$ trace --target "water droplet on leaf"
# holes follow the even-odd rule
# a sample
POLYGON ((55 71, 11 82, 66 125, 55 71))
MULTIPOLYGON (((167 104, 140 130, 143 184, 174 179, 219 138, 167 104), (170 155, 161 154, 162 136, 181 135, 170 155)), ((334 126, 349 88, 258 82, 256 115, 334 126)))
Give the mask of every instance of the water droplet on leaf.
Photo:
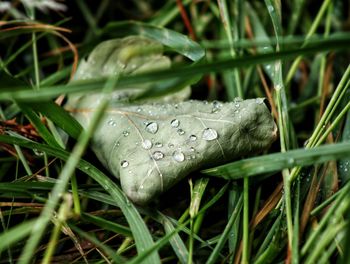
POLYGON ((108 121, 108 125, 109 125, 114 127, 118 124, 113 120, 112 119, 108 121))
POLYGON ((203 130, 202 138, 205 140, 209 141, 217 139, 218 137, 217 131, 211 128, 207 128, 203 130))
POLYGON ((163 158, 164 156, 164 154, 163 153, 159 151, 155 151, 152 155, 155 160, 159 160, 163 158))
POLYGON ((124 160, 121 162, 121 167, 124 168, 128 167, 129 163, 128 161, 124 160))
POLYGON ((185 159, 185 158, 184 154, 180 151, 177 150, 173 152, 172 156, 175 161, 180 162, 184 161, 185 159))
POLYGON ((184 135, 185 133, 186 132, 182 129, 178 129, 177 132, 179 135, 184 135))
POLYGON ((151 149, 153 144, 152 143, 150 140, 146 139, 142 142, 142 147, 147 150, 151 149))
POLYGON ((124 138, 125 137, 127 137, 130 133, 127 131, 123 131, 124 138))
POLYGON ((180 124, 179 120, 175 119, 174 118, 171 122, 171 126, 175 128, 177 128, 180 124))
POLYGON ((147 124, 146 127, 146 131, 150 133, 155 134, 158 130, 158 124, 155 122, 151 122, 147 124))
POLYGON ((189 138, 190 141, 196 141, 197 137, 196 135, 190 135, 189 138))

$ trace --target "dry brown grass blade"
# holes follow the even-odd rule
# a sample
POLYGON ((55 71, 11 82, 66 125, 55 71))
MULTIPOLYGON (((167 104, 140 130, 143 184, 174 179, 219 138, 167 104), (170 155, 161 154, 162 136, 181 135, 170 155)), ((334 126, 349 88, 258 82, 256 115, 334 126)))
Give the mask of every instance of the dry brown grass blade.
POLYGON ((250 224, 250 227, 254 229, 275 207, 281 199, 282 195, 283 182, 282 182, 278 184, 274 191, 267 200, 264 205, 259 212, 255 215, 250 224))

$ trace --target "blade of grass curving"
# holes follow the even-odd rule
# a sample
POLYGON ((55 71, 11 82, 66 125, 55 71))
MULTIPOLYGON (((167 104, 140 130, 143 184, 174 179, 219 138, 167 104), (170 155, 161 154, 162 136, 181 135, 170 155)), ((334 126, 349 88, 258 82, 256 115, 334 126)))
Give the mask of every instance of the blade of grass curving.
POLYGON ((36 129, 39 134, 45 141, 48 145, 55 147, 60 147, 59 143, 55 139, 50 132, 43 123, 39 116, 27 105, 23 103, 17 102, 17 104, 28 119, 31 123, 36 129))
POLYGON ((57 71, 49 76, 42 80, 41 81, 40 86, 48 86, 53 85, 59 82, 60 81, 64 80, 65 78, 69 77, 70 74, 72 69, 71 67, 65 67, 64 69, 57 71))
POLYGON ((41 103, 35 102, 37 103, 33 104, 28 103, 27 105, 46 116, 52 121, 59 127, 69 134, 72 138, 78 139, 78 138, 82 131, 82 128, 80 124, 67 112, 61 107, 55 103, 53 102, 39 102, 41 103))
POLYGON ((11 228, 12 229, 6 230, 0 234, 0 252, 2 252, 7 249, 11 247, 14 244, 22 240, 29 235, 35 222, 35 220, 26 220, 26 221, 11 228))
POLYGON ((225 244, 228 238, 231 231, 233 225, 237 219, 242 209, 243 201, 243 195, 240 195, 240 197, 238 201, 234 210, 230 216, 229 220, 224 230, 220 236, 220 238, 215 247, 213 251, 210 255, 206 263, 207 264, 217 263, 220 251, 221 251, 225 244))
POLYGON ((245 176, 253 176, 264 173, 279 171, 285 168, 291 168, 297 166, 304 166, 321 163, 331 160, 336 160, 350 154, 350 142, 346 142, 342 143, 332 144, 317 147, 310 149, 301 149, 293 150, 282 153, 276 153, 252 158, 246 159, 209 169, 204 170, 201 172, 207 175, 220 177, 226 179, 239 179, 245 176))
POLYGON ((106 26, 102 31, 102 35, 106 34, 111 35, 115 37, 122 37, 130 35, 135 34, 147 37, 155 40, 163 44, 163 45, 171 48, 195 62, 201 60, 205 56, 205 52, 203 48, 198 44, 186 36, 175 31, 156 26, 134 21, 124 21, 122 22, 112 22, 106 25, 106 26))
MULTIPOLYGON (((213 72, 218 72, 236 67, 244 67, 272 61, 288 59, 292 58, 301 54, 306 55, 328 50, 340 50, 348 48, 350 41, 350 34, 345 34, 340 37, 332 36, 325 40, 311 42, 314 44, 303 48, 299 48, 264 54, 254 55, 249 55, 234 59, 222 59, 212 62, 180 67, 179 66, 169 70, 155 71, 151 73, 146 73, 133 76, 121 77, 114 89, 121 89, 136 84, 151 82, 156 79, 161 80, 173 78, 180 76, 183 78, 187 77, 191 78, 195 75, 213 72)), ((105 82, 105 78, 100 80, 75 82, 67 85, 60 85, 41 87, 40 91, 34 93, 26 87, 4 87, 0 96, 0 101, 6 101, 15 99, 19 101, 39 101, 51 99, 63 94, 70 93, 99 91, 105 82)))
MULTIPOLYGON (((148 229, 145 224, 134 205, 130 202, 120 188, 98 169, 89 163, 81 159, 76 166, 80 170, 87 174, 102 186, 111 196, 115 200, 111 201, 114 205, 119 206, 123 212, 128 222, 138 249, 141 253, 153 245, 153 241, 148 229)), ((11 144, 17 144, 27 148, 33 149, 34 148, 45 152, 49 155, 54 156, 63 160, 68 160, 71 154, 62 149, 58 149, 45 145, 21 139, 3 135, 0 135, 0 142, 11 144)), ((159 263, 159 257, 154 253, 147 261, 150 263, 159 263)))
POLYGON ((128 237, 132 237, 132 233, 130 229, 130 228, 124 226, 105 219, 101 217, 95 216, 91 214, 87 213, 82 213, 81 218, 83 221, 91 223, 96 225, 104 229, 104 230, 108 230, 128 237))
MULTIPOLYGON (((187 263, 188 256, 188 252, 185 244, 178 233, 177 231, 170 239, 169 241, 180 263, 187 263)), ((173 224, 168 218, 168 217, 164 215, 159 212, 160 219, 162 222, 166 234, 170 234, 176 230, 176 229, 173 224)))

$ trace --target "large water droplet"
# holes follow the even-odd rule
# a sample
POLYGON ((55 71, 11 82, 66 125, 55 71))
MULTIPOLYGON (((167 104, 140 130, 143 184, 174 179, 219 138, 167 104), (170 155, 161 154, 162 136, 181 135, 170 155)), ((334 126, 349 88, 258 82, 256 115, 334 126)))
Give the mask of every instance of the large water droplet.
POLYGON ((117 123, 112 119, 108 121, 108 125, 113 126, 113 127, 117 126, 117 123))
POLYGON ((172 156, 175 161, 180 162, 184 161, 185 160, 185 156, 184 155, 181 151, 177 150, 173 152, 172 156))
POLYGON ((213 107, 212 109, 212 113, 216 113, 220 111, 221 109, 222 104, 218 101, 213 101, 212 103, 213 107))
POLYGON ((151 122, 147 124, 146 127, 146 131, 150 133, 155 134, 158 130, 158 124, 155 122, 151 122))
POLYGON ((173 119, 171 122, 171 126, 175 128, 176 128, 180 125, 180 121, 176 119, 173 119))
POLYGON ((207 128, 203 130, 202 137, 203 139, 209 141, 217 139, 218 137, 217 131, 211 128, 207 128))
POLYGON ((150 140, 146 139, 142 142, 142 147, 147 150, 151 149, 153 144, 152 143, 150 140))
POLYGON ((185 133, 186 132, 182 129, 178 129, 177 132, 179 135, 184 135, 185 133))
POLYGON ((121 167, 124 168, 128 167, 129 163, 128 161, 124 160, 121 162, 121 167))
POLYGON ((189 138, 190 141, 196 141, 197 137, 196 135, 190 135, 189 138))
POLYGON ((159 151, 155 151, 152 155, 155 160, 159 160, 163 158, 164 156, 164 154, 163 153, 159 151))
POLYGON ((125 137, 127 137, 130 133, 127 131, 123 131, 124 138, 125 137))

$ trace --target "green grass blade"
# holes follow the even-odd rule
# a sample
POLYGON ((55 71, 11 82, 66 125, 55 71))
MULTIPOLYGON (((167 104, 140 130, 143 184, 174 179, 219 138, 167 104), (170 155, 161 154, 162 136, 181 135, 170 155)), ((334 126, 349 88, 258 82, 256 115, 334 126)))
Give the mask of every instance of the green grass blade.
MULTIPOLYGON (((221 59, 213 62, 181 67, 175 67, 169 70, 155 71, 151 73, 146 73, 133 76, 121 77, 114 89, 122 89, 132 85, 154 81, 155 79, 160 80, 175 78, 179 76, 182 78, 191 78, 195 75, 213 72, 218 72, 238 67, 245 67, 278 60, 284 60, 296 57, 301 54, 306 55, 314 54, 321 51, 336 50, 340 50, 347 49, 350 43, 350 34, 345 34, 339 37, 334 37, 318 41, 311 42, 313 44, 303 48, 299 48, 264 54, 246 56, 233 59, 221 59)), ((106 80, 102 79, 100 80, 75 82, 68 85, 61 85, 41 87, 40 91, 35 93, 27 87, 4 87, 0 96, 0 101, 6 101, 15 99, 19 101, 40 101, 54 98, 62 94, 84 92, 100 91, 106 80)))
POLYGON ((220 238, 213 251, 209 257, 206 263, 208 264, 217 263, 219 255, 219 254, 224 246, 229 236, 231 229, 239 214, 242 208, 243 202, 243 195, 241 195, 236 205, 235 209, 232 213, 226 226, 223 232, 220 236, 220 238))
POLYGON ((106 25, 106 27, 102 30, 103 34, 110 35, 114 37, 122 37, 127 36, 133 34, 144 36, 155 40, 161 42, 165 46, 172 48, 179 53, 187 57, 193 61, 199 61, 204 57, 205 53, 204 49, 195 42, 190 39, 186 36, 175 31, 156 26, 143 23, 135 21, 128 21, 124 22, 112 22, 106 25))
POLYGON ((2 252, 10 247, 17 242, 18 242, 22 240, 29 235, 32 230, 35 220, 28 220, 18 225, 17 225, 9 230, 7 230, 1 234, 0 235, 0 252, 2 252))
POLYGON ((19 102, 17 102, 18 105, 22 111, 30 121, 33 126, 35 127, 39 134, 45 141, 45 142, 51 146, 56 147, 60 147, 59 142, 58 144, 56 140, 54 137, 46 127, 43 123, 39 116, 27 105, 19 102))
POLYGON ((81 216, 81 218, 82 220, 87 222, 92 223, 104 229, 104 230, 108 230, 125 236, 130 237, 132 236, 131 230, 127 227, 124 226, 105 219, 101 217, 95 216, 91 214, 85 213, 84 212, 81 216))
POLYGON ((46 116, 52 121, 59 127, 72 137, 76 139, 78 139, 78 138, 82 131, 82 128, 80 124, 67 112, 64 109, 53 102, 42 102, 38 103, 38 102, 34 104, 26 104, 28 105, 37 111, 41 113, 46 116))
POLYGON ((204 174, 221 177, 227 179, 239 179, 245 176, 255 176, 263 173, 279 171, 286 168, 291 168, 297 166, 304 166, 321 163, 331 160, 336 160, 350 154, 350 142, 326 145, 310 149, 301 149, 293 150, 282 153, 276 153, 242 160, 202 171, 204 174))

